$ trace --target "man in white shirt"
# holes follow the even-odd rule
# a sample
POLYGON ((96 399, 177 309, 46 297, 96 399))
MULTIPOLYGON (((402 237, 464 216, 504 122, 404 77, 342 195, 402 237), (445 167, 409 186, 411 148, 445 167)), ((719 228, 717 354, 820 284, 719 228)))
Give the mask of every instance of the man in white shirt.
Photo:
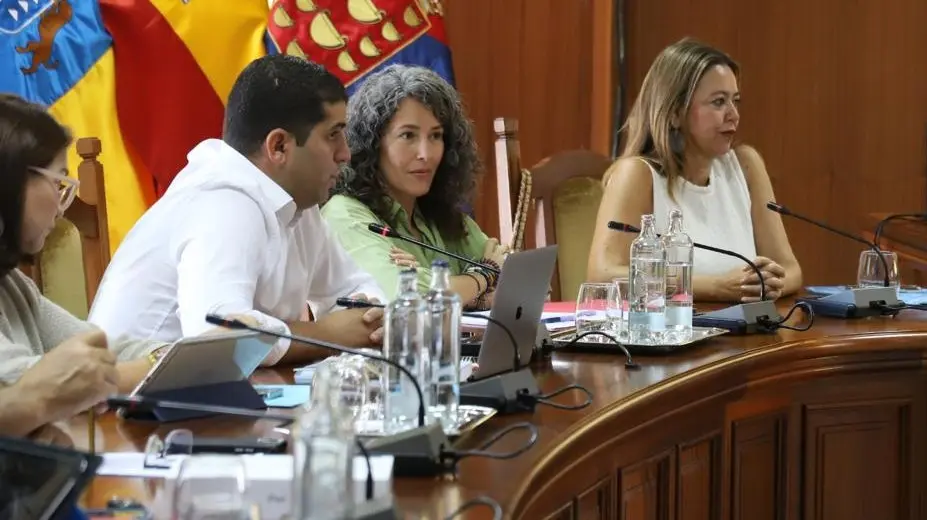
MULTIPOLYGON (((262 326, 354 347, 376 345, 382 341, 382 309, 336 309, 337 297, 384 298, 374 278, 361 271, 333 237, 321 216, 318 205, 324 202, 350 155, 344 134, 347 95, 339 80, 319 65, 294 57, 275 55, 258 58, 244 69, 229 93, 222 140, 208 139, 189 152, 187 166, 178 174, 163 197, 148 210, 127 235, 108 266, 91 309, 89 319, 110 334, 173 341, 212 329, 205 319, 206 314, 248 316, 262 326), (305 322, 307 301, 316 320, 305 322)), ((306 362, 331 353, 281 339, 263 364, 306 362)))

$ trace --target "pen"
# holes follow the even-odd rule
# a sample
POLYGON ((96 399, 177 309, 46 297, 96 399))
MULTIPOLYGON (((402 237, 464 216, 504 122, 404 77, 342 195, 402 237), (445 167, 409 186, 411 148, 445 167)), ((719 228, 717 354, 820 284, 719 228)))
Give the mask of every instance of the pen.
POLYGON ((385 305, 362 300, 342 297, 336 299, 336 305, 351 309, 354 308, 369 308, 374 307, 381 308, 385 305))
POLYGON ((88 414, 88 437, 89 451, 91 454, 95 454, 95 410, 91 407, 88 414))

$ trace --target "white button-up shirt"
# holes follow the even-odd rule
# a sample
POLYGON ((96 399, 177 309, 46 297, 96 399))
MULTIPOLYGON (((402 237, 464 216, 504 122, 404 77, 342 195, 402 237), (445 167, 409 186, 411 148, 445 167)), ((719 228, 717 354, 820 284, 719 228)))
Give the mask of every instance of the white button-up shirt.
MULTIPOLYGON (((299 212, 290 196, 246 158, 220 140, 203 141, 188 154, 188 165, 179 173, 164 196, 147 211, 127 235, 108 266, 92 306, 88 319, 111 335, 126 335, 169 342, 188 336, 198 335, 213 327, 204 320, 207 313, 251 315, 264 326, 289 333, 286 323, 305 317, 307 301, 317 319, 335 309, 335 299, 360 292, 383 300, 383 294, 373 277, 360 270, 329 231, 317 206, 299 212)), ((279 361, 289 347, 289 340, 280 340, 263 364, 271 365, 279 361)))

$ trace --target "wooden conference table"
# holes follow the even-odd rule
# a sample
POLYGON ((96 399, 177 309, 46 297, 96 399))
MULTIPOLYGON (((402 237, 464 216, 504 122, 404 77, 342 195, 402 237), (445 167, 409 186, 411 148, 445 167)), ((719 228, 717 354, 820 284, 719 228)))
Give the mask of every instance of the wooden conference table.
MULTIPOLYGON (((461 449, 475 446, 501 428, 516 421, 532 421, 541 431, 536 446, 513 460, 467 459, 460 463, 457 479, 398 479, 393 482, 397 505, 407 518, 443 518, 470 498, 486 493, 500 502, 508 517, 526 519, 788 519, 872 520, 927 519, 927 313, 908 309, 896 317, 845 321, 818 317, 809 332, 782 330, 773 335, 723 336, 672 356, 635 358, 643 368, 626 372, 621 355, 557 353, 534 364, 534 370, 543 392, 577 381, 596 395, 592 405, 578 412, 539 406, 534 413, 495 417, 458 442, 461 449)), ((121 422, 108 413, 97 424, 98 451, 141 451, 152 426, 121 422)), ((89 487, 83 504, 99 507, 114 495, 150 503, 159 483, 99 476, 89 487)), ((215 418, 181 424, 203 435, 241 435, 272 430, 272 422, 215 418)), ((507 451, 522 445, 526 436, 518 431, 492 448, 507 451)), ((255 375, 262 383, 291 377, 289 368, 255 375)), ((77 446, 85 446, 83 418, 75 418, 71 427, 77 446)), ((465 518, 491 518, 487 509, 475 508, 465 518)), ((580 396, 563 396, 563 402, 580 402, 580 396)), ((786 300, 779 305, 782 314, 792 303, 786 300)), ((162 435, 181 423, 160 428, 162 435)))

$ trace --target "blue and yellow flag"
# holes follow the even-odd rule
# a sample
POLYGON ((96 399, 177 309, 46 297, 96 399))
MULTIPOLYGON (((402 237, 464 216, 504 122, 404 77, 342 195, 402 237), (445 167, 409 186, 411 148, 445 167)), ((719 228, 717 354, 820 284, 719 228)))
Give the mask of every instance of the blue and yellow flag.
MULTIPOLYGON (((265 0, 0 0, 0 91, 13 93, 48 106, 52 114, 78 137, 93 136, 101 138, 111 245, 114 249, 145 209, 162 193, 185 162, 186 153, 201 139, 220 136, 225 98, 239 72, 248 62, 266 53, 265 38, 269 8, 265 0)), ((79 159, 72 150, 69 160, 73 172, 79 159)))

